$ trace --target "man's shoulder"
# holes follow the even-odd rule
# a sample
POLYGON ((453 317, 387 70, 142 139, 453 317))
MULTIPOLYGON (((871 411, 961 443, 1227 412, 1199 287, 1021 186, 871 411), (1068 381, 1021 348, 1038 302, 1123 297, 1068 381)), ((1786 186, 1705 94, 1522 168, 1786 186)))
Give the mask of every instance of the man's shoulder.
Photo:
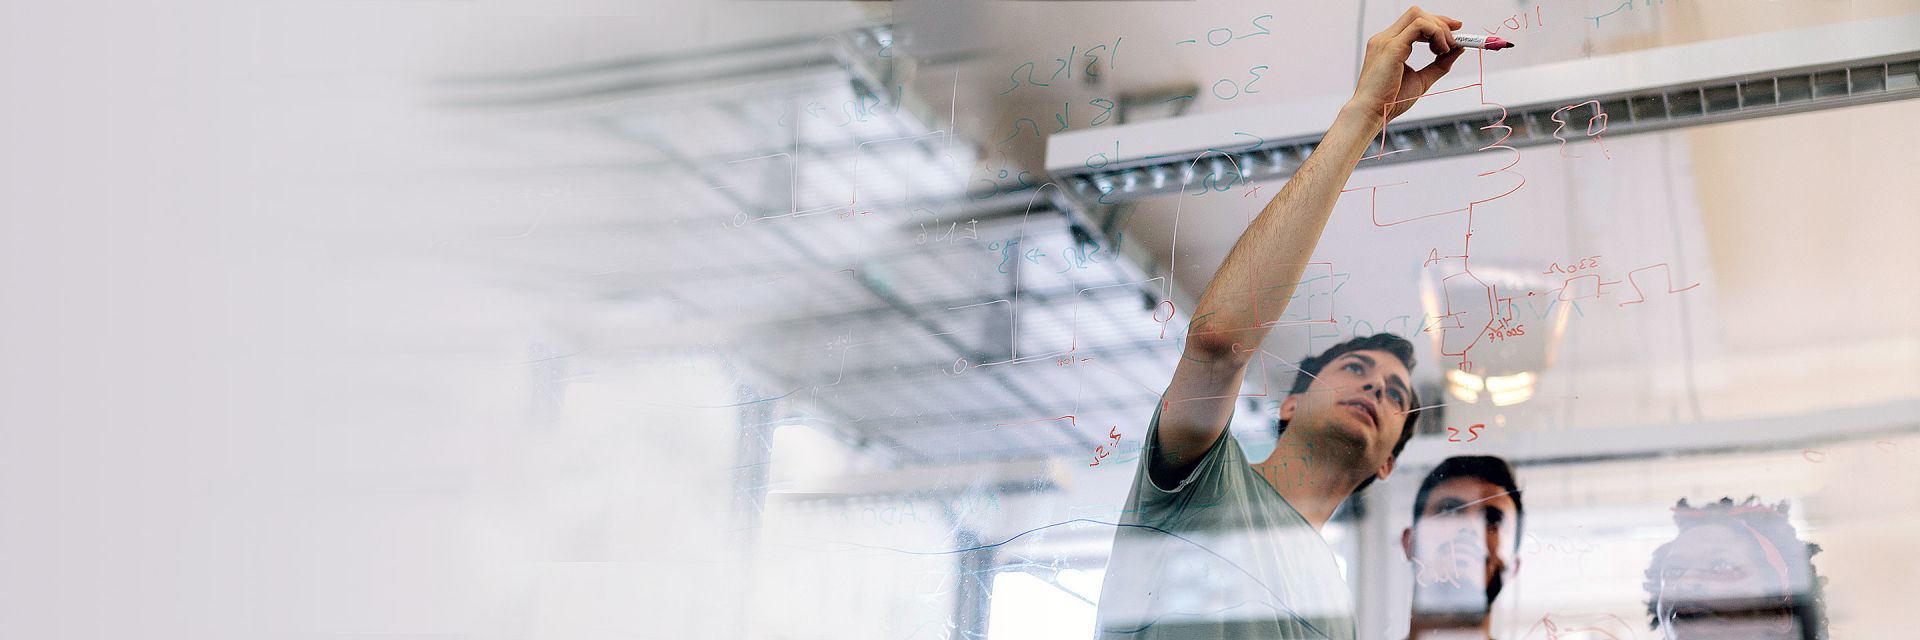
POLYGON ((1188 497, 1172 505, 1180 513, 1215 509, 1230 509, 1246 512, 1266 512, 1285 521, 1305 524, 1306 520, 1283 495, 1277 485, 1253 463, 1219 464, 1214 473, 1234 476, 1230 478, 1216 476, 1208 482, 1192 483, 1182 486, 1181 491, 1187 493, 1188 497))

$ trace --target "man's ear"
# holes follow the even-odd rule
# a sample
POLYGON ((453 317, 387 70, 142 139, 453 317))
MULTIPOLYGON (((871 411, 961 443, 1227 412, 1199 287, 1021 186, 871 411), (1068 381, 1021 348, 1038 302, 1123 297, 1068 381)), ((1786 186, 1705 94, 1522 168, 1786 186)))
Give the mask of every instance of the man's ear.
POLYGON ((1413 536, 1412 527, 1404 528, 1401 538, 1401 546, 1406 559, 1411 562, 1414 558, 1413 547, 1413 536))
POLYGON ((1388 457, 1390 458, 1376 470, 1376 476, 1378 480, 1387 480, 1394 468, 1396 461, 1396 457, 1388 457))
POLYGON ((1298 394, 1289 394, 1282 402, 1279 408, 1279 418, 1284 421, 1291 421, 1293 415, 1297 407, 1298 399, 1298 394))

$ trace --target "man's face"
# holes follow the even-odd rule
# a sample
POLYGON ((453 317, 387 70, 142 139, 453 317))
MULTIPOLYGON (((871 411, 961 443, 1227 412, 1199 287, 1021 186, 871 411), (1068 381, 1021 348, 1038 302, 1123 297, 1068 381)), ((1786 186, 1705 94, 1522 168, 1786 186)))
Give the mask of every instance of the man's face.
POLYGON ((1662 637, 1672 640, 1798 638, 1802 637, 1790 613, 1780 570, 1763 562, 1755 547, 1762 543, 1749 532, 1715 524, 1704 524, 1686 529, 1671 545, 1656 574, 1660 587, 1655 609, 1662 637))
POLYGON ((1395 446, 1413 408, 1408 369, 1396 356, 1384 350, 1360 350, 1340 355, 1323 367, 1305 392, 1289 396, 1281 405, 1281 417, 1287 421, 1286 434, 1296 433, 1318 446, 1344 446, 1363 452, 1369 468, 1384 478, 1395 446))
POLYGON ((1517 508, 1510 494, 1497 485, 1475 478, 1452 478, 1434 486, 1413 527, 1404 536, 1405 549, 1414 566, 1416 583, 1414 607, 1424 613, 1456 616, 1465 623, 1477 625, 1503 587, 1517 571, 1517 508))

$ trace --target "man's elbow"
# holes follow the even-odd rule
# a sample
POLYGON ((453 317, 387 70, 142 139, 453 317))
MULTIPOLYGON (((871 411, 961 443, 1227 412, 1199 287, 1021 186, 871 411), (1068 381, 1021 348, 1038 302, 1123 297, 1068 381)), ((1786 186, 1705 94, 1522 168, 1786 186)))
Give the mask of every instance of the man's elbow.
POLYGON ((1232 365, 1243 364, 1251 359, 1252 351, 1242 346, 1232 335, 1222 332, 1195 331, 1189 334, 1185 350, 1189 358, 1210 363, 1220 363, 1232 365))

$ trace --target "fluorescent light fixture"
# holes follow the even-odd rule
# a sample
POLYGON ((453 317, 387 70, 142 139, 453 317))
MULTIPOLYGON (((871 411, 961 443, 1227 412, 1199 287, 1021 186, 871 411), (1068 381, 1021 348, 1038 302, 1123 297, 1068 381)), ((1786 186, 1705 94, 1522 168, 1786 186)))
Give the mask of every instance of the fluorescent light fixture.
POLYGON ((1490 376, 1485 381, 1486 387, 1490 391, 1492 403, 1496 406, 1509 406, 1530 400, 1534 393, 1536 376, 1529 371, 1503 376, 1490 376))
POLYGON ((1496 394, 1524 389, 1531 389, 1536 379, 1535 375, 1527 371, 1504 376, 1491 376, 1485 379, 1485 388, 1496 394))
POLYGON ((1448 381, 1447 387, 1449 394, 1462 402, 1470 404, 1478 402, 1480 391, 1484 389, 1483 381, 1479 376, 1456 369, 1448 370, 1446 377, 1448 381))
POLYGON ((1530 386, 1524 388, 1502 392, 1498 391, 1492 392, 1491 397, 1492 403, 1496 406, 1502 407, 1514 405, 1528 400, 1534 395, 1534 389, 1530 386))
POLYGON ((1482 391, 1488 392, 1493 405, 1504 407, 1524 402, 1533 397, 1538 375, 1525 371, 1507 375, 1482 377, 1456 369, 1448 371, 1446 376, 1450 395, 1465 403, 1477 403, 1482 391))

